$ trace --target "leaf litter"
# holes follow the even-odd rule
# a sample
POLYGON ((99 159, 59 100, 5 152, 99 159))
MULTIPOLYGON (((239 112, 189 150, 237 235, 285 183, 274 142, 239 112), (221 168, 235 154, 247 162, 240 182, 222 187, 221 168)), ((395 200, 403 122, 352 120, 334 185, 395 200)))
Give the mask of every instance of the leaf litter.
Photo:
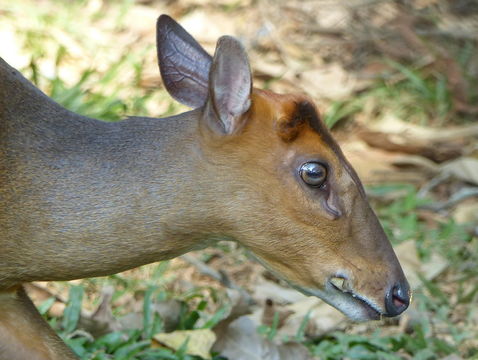
MULTIPOLYGON (((68 55, 59 72, 66 83, 75 84, 81 69, 94 68, 104 74, 124 52, 151 54, 154 40, 154 21, 159 12, 171 13, 212 51, 217 37, 225 32, 240 37, 248 47, 258 87, 265 84, 276 91, 306 90, 326 110, 336 101, 357 97, 378 79, 399 83, 407 79, 407 74, 375 60, 377 52, 398 61, 408 59, 427 74, 446 72, 453 105, 452 114, 475 114, 475 107, 464 94, 468 85, 463 74, 465 70, 476 75, 477 70, 472 63, 462 68, 442 50, 447 46, 440 40, 427 49, 412 29, 431 34, 435 29, 424 20, 424 11, 431 11, 439 1, 422 1, 415 4, 379 3, 376 8, 358 1, 344 6, 325 2, 317 9, 312 2, 286 1, 261 1, 257 9, 250 6, 250 1, 222 1, 220 6, 212 2, 199 3, 195 0, 173 4, 134 4, 123 17, 120 9, 105 2, 88 0, 81 19, 75 16, 76 28, 81 29, 81 36, 59 27, 50 26, 53 36, 44 43, 42 51, 49 55, 38 59, 39 71, 48 77, 55 73, 54 57, 58 42, 67 48, 68 55), (99 12, 106 13, 91 25, 87 20, 99 12), (117 32, 122 26, 128 30, 117 32)), ((209 302, 205 311, 212 314, 227 302, 230 309, 212 329, 177 330, 182 305, 180 300, 172 299, 154 302, 153 310, 164 322, 164 332, 154 334, 159 343, 177 350, 189 339, 205 337, 198 345, 188 342, 186 353, 207 357, 211 348, 233 359, 308 359, 309 354, 300 342, 289 341, 299 335, 312 340, 338 330, 353 333, 367 333, 378 325, 354 325, 337 311, 319 300, 301 295, 251 261, 239 248, 227 247, 194 254, 202 262, 214 270, 226 274, 238 288, 217 291, 222 301, 209 302), (272 340, 256 331, 259 326, 278 327, 272 340)), ((477 143, 478 131, 476 121, 461 126, 422 126, 390 113, 377 113, 378 103, 368 100, 372 104, 352 117, 357 128, 339 122, 335 130, 345 152, 366 184, 405 182, 429 189, 423 193, 432 199, 427 208, 434 214, 429 221, 434 227, 452 216, 458 223, 469 224, 475 240, 466 246, 474 252, 478 234, 477 197, 472 195, 450 203, 465 186, 473 191, 478 187, 477 143)), ((115 296, 100 282, 82 282, 87 288, 79 322, 84 331, 97 336, 104 331, 143 327, 142 291, 115 296)), ((423 294, 423 280, 444 279, 448 281, 457 275, 449 260, 433 251, 426 262, 416 251, 418 239, 409 239, 395 248, 414 290, 423 294)), ((176 258, 165 273, 161 286, 179 297, 193 290, 208 298, 222 281, 203 273, 193 264, 176 258)), ((18 47, 33 21, 13 22, 7 18, 0 26, 0 37, 5 40, 2 55, 14 65, 23 68, 28 66, 32 49, 18 47)), ((36 304, 44 304, 50 316, 59 317, 63 313, 68 295, 67 288, 59 283, 35 283, 27 286, 36 304)), ((133 91, 131 84, 139 84, 146 89, 162 87, 153 55, 141 58, 142 71, 137 80, 133 71, 122 72, 121 83, 115 85, 125 97, 133 91)), ((437 29, 449 37, 461 40, 476 37, 476 26, 465 16, 458 23, 450 5, 449 10, 440 19, 437 29)), ((382 331, 391 333, 404 332, 414 316, 418 319, 425 313, 414 307, 398 323, 382 322, 382 331)), ((118 277, 120 285, 125 278, 146 280, 152 277, 155 266, 151 265, 139 270, 131 270, 118 277)), ((154 116, 166 112, 165 95, 156 92, 156 101, 148 102, 148 112, 154 116)), ((454 294, 456 285, 444 282, 443 289, 454 294)), ((470 326, 478 328, 477 311, 469 315, 473 321, 470 326)), ((42 2, 45 11, 53 12, 52 3, 42 2)), ((12 2, 8 10, 13 15, 19 11, 12 2)), ((428 90, 417 79, 413 79, 427 95, 428 90)), ((458 303, 456 313, 466 313, 458 303)), ((383 196, 375 201, 389 201, 383 196)))

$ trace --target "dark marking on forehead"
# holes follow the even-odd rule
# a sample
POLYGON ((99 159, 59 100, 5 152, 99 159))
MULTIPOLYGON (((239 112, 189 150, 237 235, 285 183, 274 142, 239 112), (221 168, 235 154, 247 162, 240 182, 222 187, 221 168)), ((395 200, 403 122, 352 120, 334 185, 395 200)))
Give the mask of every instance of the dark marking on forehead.
POLYGON ((331 147, 335 151, 340 150, 337 144, 330 134, 327 128, 320 118, 320 117, 314 105, 308 101, 304 101, 297 104, 296 107, 298 113, 300 117, 304 119, 308 124, 316 133, 320 135, 324 142, 331 147))
POLYGON ((293 141, 296 139, 306 123, 306 119, 296 108, 292 113, 287 115, 279 120, 277 127, 278 133, 282 140, 288 143, 293 141))
POLYGON ((308 124, 322 139, 333 151, 337 156, 339 160, 343 165, 345 169, 357 186, 362 196, 365 197, 365 191, 361 182, 357 174, 351 165, 345 157, 337 142, 334 140, 329 131, 321 119, 314 105, 308 101, 304 101, 297 104, 297 111, 300 117, 304 119, 308 124))

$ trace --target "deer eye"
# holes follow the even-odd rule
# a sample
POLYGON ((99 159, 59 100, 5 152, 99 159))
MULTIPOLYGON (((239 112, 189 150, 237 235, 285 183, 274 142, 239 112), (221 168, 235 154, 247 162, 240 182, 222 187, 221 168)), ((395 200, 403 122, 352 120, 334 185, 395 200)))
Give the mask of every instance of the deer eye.
POLYGON ((317 187, 321 187, 325 182, 327 175, 327 168, 323 164, 316 162, 308 162, 301 165, 299 172, 300 176, 304 182, 310 186, 317 187))

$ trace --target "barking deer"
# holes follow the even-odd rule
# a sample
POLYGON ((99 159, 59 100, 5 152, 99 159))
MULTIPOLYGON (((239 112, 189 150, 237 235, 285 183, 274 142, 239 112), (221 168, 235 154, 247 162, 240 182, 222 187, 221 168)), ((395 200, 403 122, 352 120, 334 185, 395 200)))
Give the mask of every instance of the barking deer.
POLYGON ((132 117, 120 122, 108 123, 75 114, 58 105, 0 59, 0 359, 75 359, 74 355, 41 317, 24 291, 22 284, 33 281, 67 280, 112 274, 148 263, 172 258, 192 250, 203 248, 220 239, 233 240, 250 250, 265 267, 303 293, 319 297, 355 320, 371 320, 401 314, 409 304, 409 287, 390 243, 369 204, 359 178, 324 125, 312 100, 304 95, 294 94, 281 95, 253 87, 249 62, 243 46, 234 37, 220 37, 213 58, 179 25, 164 14, 157 21, 157 44, 160 72, 166 88, 173 98, 195 110, 162 119, 132 117))

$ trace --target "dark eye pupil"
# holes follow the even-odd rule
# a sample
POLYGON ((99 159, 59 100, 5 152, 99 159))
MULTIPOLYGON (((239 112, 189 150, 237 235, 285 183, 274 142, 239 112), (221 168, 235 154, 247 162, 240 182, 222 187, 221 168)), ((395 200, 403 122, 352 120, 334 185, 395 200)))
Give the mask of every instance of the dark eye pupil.
POLYGON ((325 166, 319 163, 313 162, 309 162, 303 164, 300 169, 300 175, 304 182, 312 186, 321 186, 325 181, 327 173, 325 166))

